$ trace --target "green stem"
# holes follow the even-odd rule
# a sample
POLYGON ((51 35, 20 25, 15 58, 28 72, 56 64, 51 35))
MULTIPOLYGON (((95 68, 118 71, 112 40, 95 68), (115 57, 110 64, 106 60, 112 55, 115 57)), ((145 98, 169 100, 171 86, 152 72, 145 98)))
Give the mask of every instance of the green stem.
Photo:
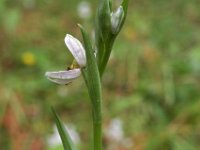
POLYGON ((92 110, 93 116, 92 114, 93 124, 93 132, 94 146, 93 144, 94 149, 92 150, 102 150, 102 103, 101 94, 101 90, 99 90, 99 94, 92 94, 90 95, 92 102, 93 107, 92 110))
POLYGON ((93 129, 94 143, 94 147, 93 145, 94 149, 95 150, 102 150, 102 122, 93 122, 93 129))
POLYGON ((83 28, 81 25, 79 25, 83 38, 86 54, 87 64, 85 69, 82 69, 83 76, 85 80, 88 90, 89 95, 92 103, 93 123, 93 128, 94 150, 102 150, 102 100, 101 85, 99 72, 96 60, 89 37, 87 33, 83 28))
POLYGON ((108 62, 111 52, 113 45, 114 42, 116 37, 114 36, 112 36, 109 41, 109 42, 106 43, 106 49, 102 58, 101 63, 99 67, 99 70, 100 76, 101 78, 103 74, 106 66, 108 62))
POLYGON ((99 88, 99 90, 95 92, 94 88, 91 88, 91 86, 95 83, 91 82, 94 80, 92 79, 88 80, 87 70, 83 69, 82 68, 82 73, 85 80, 85 82, 89 91, 90 98, 92 103, 92 111, 93 129, 93 150, 102 150, 102 109, 101 88, 99 88))
POLYGON ((102 98, 101 88, 99 88, 98 92, 95 93, 90 87, 90 96, 92 104, 92 112, 93 116, 92 114, 93 124, 93 141, 94 139, 93 144, 94 142, 93 147, 94 149, 92 150, 102 150, 102 101, 101 96, 102 98))

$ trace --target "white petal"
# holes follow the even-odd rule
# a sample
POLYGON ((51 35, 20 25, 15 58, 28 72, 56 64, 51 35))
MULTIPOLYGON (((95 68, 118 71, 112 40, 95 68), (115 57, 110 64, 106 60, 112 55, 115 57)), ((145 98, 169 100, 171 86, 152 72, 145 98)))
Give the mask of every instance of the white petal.
POLYGON ((65 42, 65 43, 72 54, 76 60, 80 67, 84 67, 86 65, 86 61, 85 50, 79 40, 78 40, 71 35, 67 34, 64 40, 65 42))
POLYGON ((50 81, 60 84, 67 84, 71 82, 75 79, 79 77, 81 74, 81 70, 79 69, 72 69, 74 70, 60 71, 50 72, 46 72, 45 75, 50 81))

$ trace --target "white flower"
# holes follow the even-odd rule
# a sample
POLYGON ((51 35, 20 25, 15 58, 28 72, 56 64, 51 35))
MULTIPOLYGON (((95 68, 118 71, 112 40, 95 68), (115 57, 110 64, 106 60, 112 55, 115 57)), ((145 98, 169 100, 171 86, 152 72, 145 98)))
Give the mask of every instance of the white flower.
POLYGON ((123 127, 123 123, 120 119, 116 118, 112 120, 111 121, 106 130, 106 134, 105 134, 108 139, 113 141, 118 142, 122 141, 124 137, 123 127))
POLYGON ((61 139, 60 138, 59 133, 58 133, 56 125, 54 125, 53 128, 53 133, 47 138, 47 142, 50 147, 54 147, 55 146, 63 144, 62 143, 61 139))
POLYGON ((71 35, 67 34, 64 40, 65 42, 65 43, 76 60, 80 67, 84 67, 86 65, 86 61, 85 50, 79 40, 78 40, 71 35))
POLYGON ((74 69, 65 71, 46 72, 45 75, 50 81, 60 84, 67 84, 71 82, 75 79, 79 77, 81 74, 81 70, 78 68, 74 69))
POLYGON ((120 30, 122 22, 124 18, 124 11, 122 6, 121 6, 116 10, 117 11, 113 13, 112 11, 111 16, 111 29, 113 34, 115 34, 120 30))
MULTIPOLYGON (((56 126, 55 124, 53 127, 53 134, 52 134, 47 138, 47 142, 50 148, 51 147, 55 147, 62 144, 62 142, 56 126)), ((73 142, 77 145, 80 143, 80 137, 75 128, 73 124, 64 124, 65 129, 66 129, 69 134, 69 135, 73 142)))
POLYGON ((74 57, 80 68, 71 68, 73 69, 62 71, 46 72, 45 75, 50 81, 60 84, 67 84, 71 82, 75 79, 79 77, 81 74, 81 68, 85 66, 86 65, 86 61, 85 50, 79 40, 78 40, 71 35, 67 34, 64 40, 68 48, 74 57))
POLYGON ((79 17, 83 19, 89 19, 91 16, 91 8, 90 3, 86 1, 83 1, 79 3, 77 9, 79 17))

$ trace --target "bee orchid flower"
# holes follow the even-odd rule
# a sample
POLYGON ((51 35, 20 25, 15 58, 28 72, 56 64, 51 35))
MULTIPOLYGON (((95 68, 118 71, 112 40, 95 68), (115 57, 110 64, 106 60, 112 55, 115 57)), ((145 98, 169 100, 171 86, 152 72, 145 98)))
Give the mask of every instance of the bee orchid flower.
POLYGON ((85 67, 86 65, 86 59, 85 50, 80 41, 75 38, 71 35, 67 34, 64 40, 66 45, 68 48, 70 52, 71 52, 75 59, 78 64, 79 68, 71 68, 67 70, 61 71, 46 72, 45 75, 49 80, 58 84, 67 84, 71 82, 75 79, 78 78, 81 74, 81 68, 85 67))

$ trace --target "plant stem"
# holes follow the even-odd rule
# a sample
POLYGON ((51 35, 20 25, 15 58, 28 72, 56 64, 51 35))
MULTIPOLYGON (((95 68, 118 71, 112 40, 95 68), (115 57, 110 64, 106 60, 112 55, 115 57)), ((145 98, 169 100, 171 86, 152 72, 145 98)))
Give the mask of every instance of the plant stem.
POLYGON ((96 122, 93 120, 93 129, 94 143, 93 148, 94 146, 94 150, 102 150, 102 121, 98 122, 100 121, 96 122))
POLYGON ((92 109, 93 125, 93 132, 94 146, 93 144, 94 150, 102 150, 102 99, 101 84, 99 72, 96 60, 89 37, 87 33, 80 24, 79 26, 82 34, 86 52, 87 64, 87 68, 83 69, 82 70, 83 76, 85 80, 88 89, 88 93, 89 93, 92 105, 92 109))
POLYGON ((106 44, 105 50, 106 49, 104 53, 102 58, 101 63, 99 66, 100 77, 102 77, 103 74, 105 70, 105 68, 109 59, 111 53, 112 47, 114 43, 114 41, 116 37, 111 36, 110 39, 106 44))
MULTIPOLYGON (((95 103, 93 103, 94 108, 93 106, 92 111, 93 111, 92 114, 93 112, 92 118, 93 116, 92 120, 93 118, 93 141, 94 139, 93 143, 94 143, 93 145, 94 149, 92 150, 102 150, 102 106, 101 91, 99 91, 100 95, 95 95, 100 97, 97 99, 96 99, 95 103)), ((92 102, 94 102, 93 100, 92 102)))
POLYGON ((91 83, 92 79, 88 80, 88 76, 87 75, 86 70, 82 70, 83 78, 84 76, 85 82, 86 84, 89 91, 90 99, 91 97, 92 107, 92 112, 93 128, 93 150, 102 150, 102 101, 101 97, 102 97, 101 91, 101 87, 100 89, 99 87, 95 94, 95 92, 94 88, 89 88, 91 87, 91 83), (89 89, 92 89, 91 92, 89 89))

